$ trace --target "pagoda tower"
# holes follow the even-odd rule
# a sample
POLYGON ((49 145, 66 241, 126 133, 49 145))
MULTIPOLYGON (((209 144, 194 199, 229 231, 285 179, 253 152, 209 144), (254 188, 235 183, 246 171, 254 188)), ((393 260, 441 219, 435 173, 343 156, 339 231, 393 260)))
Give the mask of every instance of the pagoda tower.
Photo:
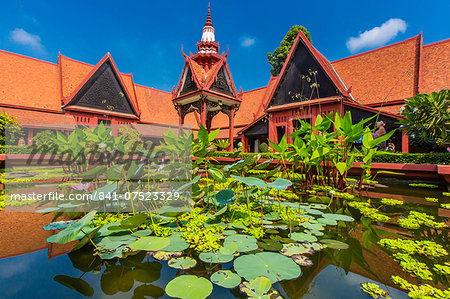
POLYGON ((213 117, 219 113, 223 113, 227 115, 229 119, 229 136, 232 150, 233 145, 234 127, 234 117, 240 105, 242 97, 242 92, 237 93, 227 62, 228 51, 219 56, 219 44, 215 40, 215 33, 211 18, 210 7, 208 3, 208 12, 201 39, 197 44, 197 52, 188 56, 182 50, 182 54, 185 60, 183 71, 177 87, 172 89, 172 101, 179 115, 179 123, 183 125, 185 116, 189 113, 195 113, 199 126, 202 125, 209 131, 213 117))

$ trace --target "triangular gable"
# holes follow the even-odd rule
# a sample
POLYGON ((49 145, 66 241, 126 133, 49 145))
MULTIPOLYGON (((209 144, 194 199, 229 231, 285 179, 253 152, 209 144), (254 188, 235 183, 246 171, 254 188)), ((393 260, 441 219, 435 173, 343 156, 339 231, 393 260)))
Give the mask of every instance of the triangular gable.
POLYGON ((229 74, 228 74, 224 65, 223 65, 219 70, 216 77, 214 81, 211 85, 209 89, 212 90, 228 95, 232 96, 236 96, 231 85, 229 74))
POLYGON ((183 72, 180 90, 179 95, 180 95, 199 89, 192 72, 189 63, 186 63, 184 72, 183 72))
POLYGON ((72 94, 68 97, 68 101, 64 108, 70 108, 71 106, 75 106, 102 110, 110 112, 130 114, 138 116, 137 110, 123 81, 122 80, 112 59, 108 53, 88 75, 85 79, 72 94))
POLYGON ((326 60, 312 45, 303 33, 299 31, 298 35, 281 71, 277 85, 270 98, 270 102, 268 106, 275 106, 323 98, 341 96, 350 97, 342 82, 326 60))

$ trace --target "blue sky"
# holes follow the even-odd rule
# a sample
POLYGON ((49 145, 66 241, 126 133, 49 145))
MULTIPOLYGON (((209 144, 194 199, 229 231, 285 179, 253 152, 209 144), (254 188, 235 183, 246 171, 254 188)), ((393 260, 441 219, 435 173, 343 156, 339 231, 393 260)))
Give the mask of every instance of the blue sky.
MULTIPOLYGON (((178 82, 184 62, 180 50, 183 43, 185 53, 196 52, 196 42, 200 40, 206 17, 208 1, 99 1, 9 1, 3 0, 0 4, 0 49, 54 62, 59 52, 68 57, 95 65, 107 52, 111 53, 120 71, 133 74, 135 83, 169 91, 178 82)), ((304 1, 252 1, 217 0, 211 1, 212 19, 221 52, 226 50, 228 44, 230 49, 228 60, 235 84, 244 90, 248 90, 266 85, 270 76, 266 55, 277 47, 290 27, 297 24, 305 26, 311 34, 314 46, 331 61, 412 37, 423 31, 424 44, 450 38, 450 20, 448 16, 450 1, 415 1, 411 0, 405 1, 304 1)))

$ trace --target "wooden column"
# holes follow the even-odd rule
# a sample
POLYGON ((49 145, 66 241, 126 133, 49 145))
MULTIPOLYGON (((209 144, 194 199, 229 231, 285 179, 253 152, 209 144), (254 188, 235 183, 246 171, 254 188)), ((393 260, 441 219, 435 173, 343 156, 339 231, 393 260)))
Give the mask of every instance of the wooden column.
POLYGON ((32 145, 33 143, 33 129, 29 128, 27 134, 26 146, 27 145, 32 145))
POLYGON ((276 128, 274 124, 273 114, 269 114, 269 121, 268 130, 269 130, 268 134, 268 138, 271 142, 276 143, 277 143, 277 135, 276 128))
POLYGON ((402 152, 405 153, 409 153, 409 141, 407 133, 407 131, 403 130, 402 133, 402 152))
POLYGON ((230 110, 230 118, 229 132, 229 136, 230 146, 229 151, 233 151, 234 135, 234 115, 235 109, 234 105, 233 105, 230 110))
POLYGON ((247 139, 244 134, 241 137, 241 141, 243 149, 244 154, 245 153, 248 152, 247 143, 247 139))
POLYGON ((206 129, 206 97, 202 97, 201 102, 201 123, 206 129))

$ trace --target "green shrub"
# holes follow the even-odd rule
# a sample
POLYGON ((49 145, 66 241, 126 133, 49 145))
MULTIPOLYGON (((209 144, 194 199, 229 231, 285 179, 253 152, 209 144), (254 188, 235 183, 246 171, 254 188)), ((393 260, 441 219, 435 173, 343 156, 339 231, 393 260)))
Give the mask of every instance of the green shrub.
MULTIPOLYGON (((396 153, 380 152, 375 154, 372 161, 380 163, 396 163, 419 164, 435 164, 446 165, 450 164, 450 153, 396 153)), ((362 161, 363 157, 362 155, 357 157, 357 161, 362 161)))
MULTIPOLYGON (((397 163, 420 164, 429 164, 450 165, 450 153, 397 153, 381 152, 377 152, 374 156, 372 162, 379 163, 397 163)), ((226 157, 232 154, 231 152, 213 152, 210 156, 219 157, 226 157)), ((273 154, 271 153, 259 153, 263 159, 273 159, 273 154)), ((237 158, 245 157, 249 156, 258 155, 255 153, 241 153, 237 158)), ((363 155, 356 155, 356 161, 362 161, 364 157, 363 155)))
POLYGON ((263 144, 262 142, 259 146, 259 152, 262 153, 268 153, 269 149, 269 148, 268 144, 263 142, 263 144))
POLYGON ((45 130, 37 133, 33 138, 33 142, 38 145, 46 145, 48 146, 54 144, 54 140, 56 139, 56 135, 53 131, 49 130, 45 130))

